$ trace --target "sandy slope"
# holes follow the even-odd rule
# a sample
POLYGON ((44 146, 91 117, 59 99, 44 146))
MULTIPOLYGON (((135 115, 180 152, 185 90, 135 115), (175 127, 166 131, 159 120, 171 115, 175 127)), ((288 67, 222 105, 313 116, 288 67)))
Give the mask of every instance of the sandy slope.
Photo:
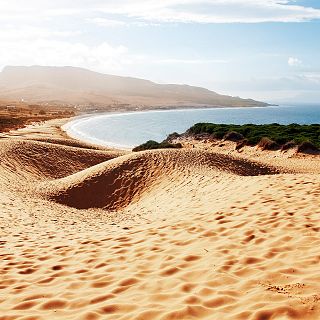
POLYGON ((287 165, 287 159, 259 162, 204 150, 154 151, 131 154, 90 149, 51 136, 54 141, 38 141, 9 138, 0 140, 0 319, 204 319, 320 319, 320 211, 320 173, 319 160, 301 159, 297 170, 293 170, 294 159, 287 165))

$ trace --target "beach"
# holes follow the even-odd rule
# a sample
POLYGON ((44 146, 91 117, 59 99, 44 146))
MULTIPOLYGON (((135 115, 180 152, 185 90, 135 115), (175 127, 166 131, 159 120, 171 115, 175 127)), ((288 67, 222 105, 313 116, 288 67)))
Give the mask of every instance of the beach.
POLYGON ((247 146, 240 153, 230 141, 222 146, 201 141, 184 141, 184 148, 177 150, 156 150, 133 153, 129 151, 101 147, 70 138, 59 128, 69 120, 59 119, 31 126, 1 135, 0 143, 0 275, 0 319, 22 319, 26 320, 63 319, 91 320, 100 319, 161 319, 222 319, 227 320, 320 319, 320 222, 319 218, 320 190, 320 157, 313 155, 297 155, 289 152, 263 151, 247 146))
POLYGON ((126 112, 119 112, 97 113, 75 118, 62 127, 69 135, 74 138, 104 146, 111 146, 117 148, 122 148, 131 149, 149 140, 162 141, 170 134, 174 132, 182 133, 197 123, 234 124, 269 124, 276 123, 288 125, 293 123, 302 124, 312 124, 320 123, 320 112, 319 105, 283 105, 264 108, 260 107, 245 107, 237 108, 233 107, 217 108, 209 108, 181 109, 126 112))

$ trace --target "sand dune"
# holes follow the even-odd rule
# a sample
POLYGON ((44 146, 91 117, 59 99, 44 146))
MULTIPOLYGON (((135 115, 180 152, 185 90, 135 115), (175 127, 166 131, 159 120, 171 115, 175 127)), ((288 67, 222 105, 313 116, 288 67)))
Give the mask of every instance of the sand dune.
POLYGON ((35 176, 39 179, 52 178, 57 178, 62 177, 92 166, 98 163, 109 160, 116 157, 122 153, 110 151, 101 151, 72 147, 68 147, 61 145, 34 141, 20 140, 13 141, 0 141, 1 145, 0 149, 1 161, 1 166, 9 172, 12 172, 19 176, 35 176))
POLYGON ((320 222, 319 218, 320 190, 320 172, 305 169, 301 173, 292 171, 293 158, 288 168, 285 161, 259 161, 202 150, 163 150, 124 154, 112 151, 83 148, 58 139, 39 141, 8 138, 0 140, 0 236, 0 319, 81 319, 85 320, 102 319, 237 319, 263 320, 272 319, 320 319, 320 313, 320 222))
POLYGON ((269 174, 278 172, 275 168, 271 168, 248 161, 240 161, 227 156, 205 152, 191 151, 185 152, 170 150, 172 151, 155 151, 126 155, 77 173, 71 176, 40 186, 43 194, 47 193, 47 197, 60 203, 80 209, 97 208, 103 208, 109 210, 117 210, 125 207, 133 201, 137 201, 142 194, 149 191, 155 183, 161 181, 164 176, 182 174, 188 169, 193 176, 193 171, 197 172, 199 165, 205 170, 222 170, 240 175, 248 175, 269 174))

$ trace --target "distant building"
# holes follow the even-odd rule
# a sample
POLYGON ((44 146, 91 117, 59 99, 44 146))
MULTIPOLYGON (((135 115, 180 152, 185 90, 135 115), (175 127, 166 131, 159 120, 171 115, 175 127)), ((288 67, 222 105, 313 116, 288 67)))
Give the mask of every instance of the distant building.
POLYGON ((17 112, 21 111, 21 108, 16 107, 18 106, 11 105, 7 105, 5 109, 10 112, 17 112))
POLYGON ((10 111, 11 110, 12 111, 16 111, 17 109, 17 107, 13 105, 10 105, 6 106, 6 109, 10 111))

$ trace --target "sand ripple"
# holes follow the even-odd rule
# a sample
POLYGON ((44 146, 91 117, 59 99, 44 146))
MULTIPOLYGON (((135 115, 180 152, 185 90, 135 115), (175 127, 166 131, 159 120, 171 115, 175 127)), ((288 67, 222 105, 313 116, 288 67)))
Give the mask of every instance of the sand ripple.
POLYGON ((0 166, 0 319, 79 319, 83 320, 106 319, 223 319, 227 320, 316 319, 320 319, 320 236, 319 202, 320 196, 320 176, 315 173, 292 173, 259 163, 203 151, 153 151, 119 156, 113 153, 40 141, 2 140, 0 144, 1 161, 0 166))

